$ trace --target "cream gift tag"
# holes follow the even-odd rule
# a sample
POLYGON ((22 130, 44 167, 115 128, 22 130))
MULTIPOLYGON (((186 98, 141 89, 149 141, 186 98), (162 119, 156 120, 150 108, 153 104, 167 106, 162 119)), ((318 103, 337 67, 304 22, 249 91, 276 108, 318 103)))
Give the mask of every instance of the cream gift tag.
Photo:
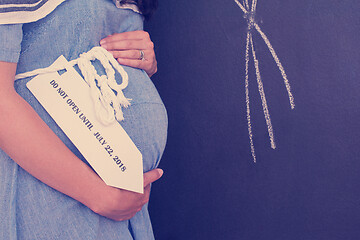
POLYGON ((66 66, 66 72, 60 75, 57 71, 50 73, 40 74, 27 83, 28 88, 82 154, 97 173, 104 181, 107 185, 140 193, 143 193, 143 176, 142 155, 120 124, 116 121, 109 125, 105 125, 100 122, 96 116, 92 98, 90 94, 90 88, 84 80, 68 62, 62 55, 49 67, 66 66))

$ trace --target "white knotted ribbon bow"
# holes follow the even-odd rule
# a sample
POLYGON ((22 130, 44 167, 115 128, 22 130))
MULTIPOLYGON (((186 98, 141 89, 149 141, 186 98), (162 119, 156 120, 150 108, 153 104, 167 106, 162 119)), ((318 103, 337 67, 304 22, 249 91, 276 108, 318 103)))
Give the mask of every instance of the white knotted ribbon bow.
POLYGON ((93 47, 90 51, 81 54, 79 58, 69 62, 67 66, 52 66, 16 75, 15 80, 42 74, 59 71, 73 66, 78 65, 82 75, 89 86, 91 95, 94 105, 97 118, 105 125, 108 125, 112 123, 116 120, 120 121, 124 120, 122 109, 122 107, 127 108, 130 104, 130 100, 125 97, 122 90, 126 88, 128 84, 128 74, 124 69, 108 51, 101 47, 93 47), (99 61, 105 69, 106 75, 99 75, 91 62, 97 60, 99 61), (115 72, 114 68, 119 72, 122 78, 122 83, 118 84, 115 79, 115 72))

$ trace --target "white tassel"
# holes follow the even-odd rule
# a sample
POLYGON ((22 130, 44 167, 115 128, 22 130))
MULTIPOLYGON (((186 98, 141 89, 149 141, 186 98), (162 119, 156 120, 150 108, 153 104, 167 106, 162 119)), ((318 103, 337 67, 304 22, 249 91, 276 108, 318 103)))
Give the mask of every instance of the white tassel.
POLYGON ((68 66, 73 66, 77 64, 85 80, 90 88, 90 92, 94 105, 97 118, 105 125, 108 125, 114 122, 115 120, 120 121, 124 120, 122 109, 122 106, 126 108, 130 106, 130 100, 125 97, 122 90, 128 86, 128 74, 124 69, 108 51, 101 47, 94 47, 88 52, 80 54, 79 58, 69 62, 69 65, 65 66, 50 67, 41 69, 37 69, 33 71, 16 75, 15 80, 46 73, 58 71, 64 69, 68 66), (94 61, 98 59, 105 69, 106 75, 99 76, 91 61, 94 61), (122 84, 117 84, 115 77, 115 72, 114 68, 119 72, 122 78, 122 84))

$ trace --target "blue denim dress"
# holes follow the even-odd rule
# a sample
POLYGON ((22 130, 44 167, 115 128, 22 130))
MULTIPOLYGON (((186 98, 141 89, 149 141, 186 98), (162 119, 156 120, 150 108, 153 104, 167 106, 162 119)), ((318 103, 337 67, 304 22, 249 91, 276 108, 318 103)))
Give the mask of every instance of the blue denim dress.
MULTIPOLYGON (((154 239, 150 220, 147 205, 131 219, 127 221, 117 222, 98 215, 79 202, 53 189, 36 179, 21 168, 4 152, 0 149, 0 239, 14 240, 19 239, 37 240, 41 239, 48 240, 60 239, 85 240, 101 239, 105 240, 116 239, 126 240, 131 239, 154 239)), ((101 39, 113 33, 138 30, 143 28, 142 16, 130 10, 117 9, 111 0, 67 0, 59 6, 48 16, 36 22, 26 24, 4 25, 0 26, 0 61, 18 62, 17 72, 21 73, 48 66, 63 54, 68 61, 78 58, 80 53, 87 52, 94 46, 98 46, 101 39)), ((132 139, 143 155, 144 172, 151 170, 157 166, 164 150, 167 133, 167 118, 166 111, 157 91, 146 73, 142 70, 125 67, 129 77, 129 86, 123 91, 126 97, 133 99, 129 108, 124 110, 125 119, 121 124, 132 139)), ((70 149, 81 159, 86 162, 76 148, 27 89, 25 84, 32 78, 26 78, 15 82, 16 91, 36 110, 39 115, 66 145, 70 149)), ((101 71, 100 67, 96 68, 101 71)))

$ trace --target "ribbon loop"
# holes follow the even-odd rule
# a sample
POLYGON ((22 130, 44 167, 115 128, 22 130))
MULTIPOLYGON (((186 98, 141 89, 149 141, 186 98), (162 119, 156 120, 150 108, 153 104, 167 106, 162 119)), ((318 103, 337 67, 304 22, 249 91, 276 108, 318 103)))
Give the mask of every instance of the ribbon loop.
MULTIPOLYGON (((108 51, 101 47, 93 47, 90 51, 80 54, 79 58, 69 62, 70 67, 78 65, 80 71, 83 76, 85 81, 89 86, 92 99, 97 117, 104 125, 108 125, 114 122, 115 120, 120 121, 124 120, 122 109, 122 106, 126 108, 130 106, 130 100, 125 97, 123 91, 128 85, 128 74, 124 69, 108 51), (92 63, 92 61, 98 60, 101 63, 105 70, 106 75, 99 75, 92 63), (115 70, 117 70, 121 76, 122 80, 121 84, 117 84, 115 77, 115 70)), ((51 66, 46 68, 36 70, 16 75, 15 80, 16 80, 41 74, 49 73, 65 69, 69 66, 57 66, 55 67, 51 66)))

